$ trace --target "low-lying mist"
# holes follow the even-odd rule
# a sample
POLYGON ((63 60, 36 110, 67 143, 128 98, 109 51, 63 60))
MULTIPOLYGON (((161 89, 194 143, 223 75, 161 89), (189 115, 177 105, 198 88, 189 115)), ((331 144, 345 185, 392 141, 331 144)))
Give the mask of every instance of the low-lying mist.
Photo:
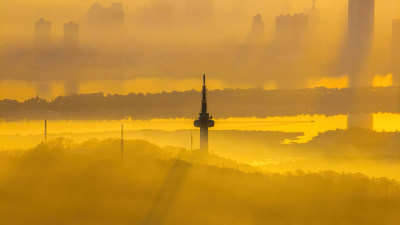
POLYGON ((5 224, 179 224, 360 224, 398 224, 400 220, 398 212, 400 208, 400 191, 398 182, 385 178, 373 178, 357 173, 337 173, 332 171, 310 172, 299 170, 289 173, 260 173, 258 169, 215 156, 194 151, 190 152, 175 147, 161 148, 148 142, 139 140, 127 141, 122 160, 119 139, 97 140, 93 139, 77 145, 67 139, 57 139, 39 145, 32 150, 21 152, 1 152, 0 157, 0 223, 5 224))

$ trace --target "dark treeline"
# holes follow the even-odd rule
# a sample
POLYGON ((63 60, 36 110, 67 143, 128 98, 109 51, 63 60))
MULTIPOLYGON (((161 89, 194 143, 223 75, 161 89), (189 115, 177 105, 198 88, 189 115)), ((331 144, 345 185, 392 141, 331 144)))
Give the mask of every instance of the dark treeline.
MULTIPOLYGON (((356 88, 334 89, 321 88, 307 89, 283 90, 243 89, 233 89, 215 90, 209 92, 209 107, 212 114, 217 118, 240 117, 292 116, 306 114, 310 115, 323 114, 328 116, 353 113, 375 113, 380 112, 399 113, 398 101, 400 96, 399 87, 383 87, 379 88, 356 88)), ((60 96, 51 101, 44 100, 38 97, 19 102, 15 100, 4 99, 0 101, 0 118, 5 119, 21 119, 25 118, 34 119, 121 119, 129 117, 135 119, 195 117, 200 105, 200 93, 192 89, 192 91, 149 94, 107 95, 101 93, 60 96)))

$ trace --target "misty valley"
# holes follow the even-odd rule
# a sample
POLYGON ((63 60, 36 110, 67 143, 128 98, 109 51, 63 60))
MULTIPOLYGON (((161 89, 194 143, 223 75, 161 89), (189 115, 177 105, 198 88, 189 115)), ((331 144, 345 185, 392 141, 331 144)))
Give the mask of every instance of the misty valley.
MULTIPOLYGON (((400 168, 400 155, 397 150, 400 144, 400 114, 380 113, 373 115, 373 131, 365 128, 348 128, 348 117, 343 115, 329 117, 325 116, 310 116, 251 118, 238 118, 216 119, 217 126, 210 131, 210 150, 213 154, 251 166, 263 171, 289 172, 298 169, 316 172, 324 169, 342 172, 361 172, 367 175, 376 176, 388 176, 392 178, 400 178, 398 171, 387 168, 400 168)), ((193 129, 193 120, 183 119, 121 120, 46 120, 46 137, 50 140, 65 139, 77 144, 92 140, 121 139, 121 123, 124 127, 124 138, 128 140, 145 140, 163 147, 173 146, 190 151, 198 149, 200 140, 193 129)), ((44 141, 44 121, 38 120, 25 120, 23 121, 4 121, 0 123, 0 149, 7 152, 24 151, 28 148, 33 148, 44 141)))

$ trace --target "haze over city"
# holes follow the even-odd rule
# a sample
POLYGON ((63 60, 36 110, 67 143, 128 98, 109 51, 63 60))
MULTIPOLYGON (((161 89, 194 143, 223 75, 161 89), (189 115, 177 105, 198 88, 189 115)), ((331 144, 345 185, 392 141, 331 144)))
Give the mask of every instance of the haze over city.
MULTIPOLYGON (((178 1, 142 1, 138 2, 124 1, 113 5, 112 1, 95 2, 91 1, 35 1, 2 2, 1 56, 2 60, 1 86, 3 99, 17 96, 21 100, 38 95, 47 98, 53 98, 61 94, 102 92, 117 94, 145 92, 154 93, 164 91, 197 89, 196 85, 197 71, 210 73, 210 89, 237 88, 303 88, 323 86, 334 88, 350 87, 352 67, 348 63, 348 33, 358 32, 347 19, 347 1, 320 0, 314 3, 310 0, 290 1, 285 0, 273 1, 178 1), (50 22, 48 37, 42 37, 43 45, 35 34, 34 23, 41 19, 45 22, 50 22), (295 24, 300 20, 295 14, 310 17, 299 27, 295 28, 289 23, 279 23, 280 15, 291 15, 295 24), (77 33, 64 27, 71 22, 76 25, 77 33)), ((372 31, 368 35, 371 39, 364 53, 366 62, 361 69, 370 74, 368 78, 363 79, 363 83, 387 86, 398 80, 396 73, 398 69, 392 62, 397 59, 395 39, 400 25, 393 20, 398 19, 399 2, 394 0, 376 1, 375 16, 371 15, 371 21, 372 31)))
POLYGON ((400 132, 400 0, 144 0, 138 1, 116 0, 20 0, 4 1, 0 2, 0 134, 0 224, 13 225, 42 224, 138 224, 142 225, 219 224, 245 225, 268 224, 284 225, 337 224, 400 225, 400 132))

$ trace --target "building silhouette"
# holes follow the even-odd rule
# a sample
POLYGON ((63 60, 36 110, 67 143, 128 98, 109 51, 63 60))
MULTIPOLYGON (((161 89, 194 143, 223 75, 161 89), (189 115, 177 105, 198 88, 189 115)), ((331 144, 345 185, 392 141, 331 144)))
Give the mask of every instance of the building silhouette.
POLYGON ((305 81, 303 77, 298 75, 300 67, 304 67, 304 52, 305 54, 304 48, 306 45, 305 38, 308 33, 309 20, 307 15, 303 13, 297 13, 293 15, 280 15, 276 17, 275 26, 276 36, 274 42, 269 45, 267 55, 269 67, 276 75, 277 84, 279 88, 293 88, 304 85, 305 81))
POLYGON ((199 114, 198 120, 194 120, 194 126, 200 128, 200 150, 203 152, 208 152, 208 128, 210 127, 214 127, 215 123, 215 122, 212 118, 207 111, 207 90, 205 82, 205 75, 203 75, 202 101, 201 110, 199 114))
POLYGON ((94 26, 108 27, 109 26, 116 27, 123 26, 124 22, 124 17, 125 17, 123 9, 123 4, 121 3, 112 3, 110 7, 104 7, 99 3, 94 3, 91 7, 91 8, 87 13, 87 19, 90 24, 94 26))
MULTIPOLYGON (((362 86, 367 87, 372 86, 373 77, 374 75, 363 69, 366 67, 367 61, 371 48, 374 35, 375 17, 375 0, 348 0, 348 36, 346 53, 347 55, 346 60, 348 64, 349 83, 351 87, 360 87, 362 86)), ((359 127, 372 130, 373 128, 373 114, 350 114, 348 117, 348 128, 359 127)), ((357 102, 360 97, 358 93, 354 93, 351 100, 357 102)))
POLYGON ((368 49, 372 40, 374 32, 375 14, 375 0, 349 0, 348 5, 348 40, 351 45, 353 49, 362 51, 363 52, 368 49))
POLYGON ((41 50, 49 47, 51 42, 51 23, 50 21, 46 21, 44 18, 40 18, 39 21, 35 22, 34 26, 35 34, 35 45, 37 49, 41 50))
POLYGON ((105 7, 99 3, 95 3, 87 13, 86 17, 88 25, 88 35, 90 38, 90 43, 97 45, 108 46, 113 47, 120 44, 124 34, 125 13, 124 12, 122 3, 112 3, 110 7, 105 7))
POLYGON ((313 3, 311 8, 304 11, 305 14, 308 15, 309 21, 309 25, 311 29, 315 28, 315 26, 319 23, 320 17, 320 11, 316 6, 316 0, 313 0, 313 3))
POLYGON ((400 19, 393 19, 392 22, 392 47, 398 49, 400 48, 400 19))
MULTIPOLYGON (((400 19, 393 19, 392 22, 392 42, 398 42, 396 41, 400 40, 400 19)), ((400 43, 397 43, 397 45, 400 45, 400 43)))
POLYGON ((64 47, 66 51, 71 52, 76 52, 79 48, 79 25, 78 23, 70 22, 64 24, 64 47))
POLYGON ((298 39, 302 37, 307 32, 308 28, 308 15, 301 13, 300 14, 288 15, 281 15, 277 17, 276 18, 276 33, 277 39, 284 40, 290 39, 288 40, 298 39))
POLYGON ((365 67, 366 61, 370 53, 374 35, 375 17, 375 0, 348 0, 348 26, 347 43, 345 51, 345 67, 349 76, 350 86, 371 86, 372 84, 373 74, 368 74, 362 71, 365 67))
POLYGON ((251 38, 256 41, 262 40, 263 39, 265 26, 264 22, 262 20, 262 16, 261 14, 257 14, 257 15, 253 17, 252 27, 251 38))
POLYGON ((392 27, 391 48, 391 52, 389 65, 391 74, 392 72, 393 78, 393 85, 400 85, 400 64, 399 66, 398 61, 400 58, 400 19, 393 19, 392 22, 392 27))

